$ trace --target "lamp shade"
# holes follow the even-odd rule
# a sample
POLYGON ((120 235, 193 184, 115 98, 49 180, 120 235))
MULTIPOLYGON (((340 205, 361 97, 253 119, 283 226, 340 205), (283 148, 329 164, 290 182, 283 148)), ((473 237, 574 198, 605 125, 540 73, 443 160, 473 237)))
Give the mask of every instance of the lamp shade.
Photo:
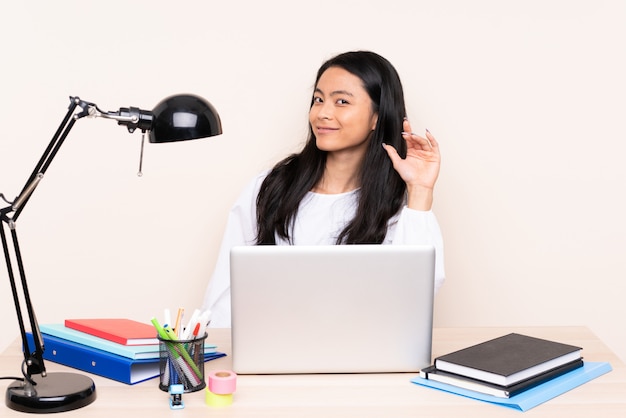
POLYGON ((183 95, 174 95, 166 98, 156 105, 152 112, 153 116, 152 128, 149 135, 149 142, 154 143, 159 143, 189 140, 218 135, 222 133, 221 121, 215 108, 206 100, 198 96, 187 94, 183 95))

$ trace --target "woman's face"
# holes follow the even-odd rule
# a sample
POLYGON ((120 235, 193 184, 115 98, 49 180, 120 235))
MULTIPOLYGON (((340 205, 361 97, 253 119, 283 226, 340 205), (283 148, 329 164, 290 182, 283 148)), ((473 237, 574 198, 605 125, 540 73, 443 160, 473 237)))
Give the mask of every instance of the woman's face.
POLYGON ((355 152, 364 153, 370 134, 375 128, 378 116, 372 109, 372 102, 361 81, 358 77, 339 67, 330 67, 321 76, 315 89, 312 106, 309 113, 309 121, 316 139, 316 144, 319 149, 330 152, 355 152))

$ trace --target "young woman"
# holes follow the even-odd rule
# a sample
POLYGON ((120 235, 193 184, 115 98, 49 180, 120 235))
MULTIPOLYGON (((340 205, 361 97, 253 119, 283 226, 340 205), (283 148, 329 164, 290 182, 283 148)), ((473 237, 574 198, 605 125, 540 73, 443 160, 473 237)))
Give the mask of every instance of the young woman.
POLYGON ((438 143, 428 131, 422 136, 413 133, 406 117, 403 89, 397 71, 384 57, 368 51, 355 51, 338 55, 325 62, 318 71, 309 113, 309 138, 302 151, 288 157, 257 177, 244 191, 231 210, 215 270, 207 289, 203 308, 212 310, 211 327, 230 327, 229 250, 236 245, 427 244, 436 246, 435 290, 440 287, 444 279, 442 238, 436 218, 432 212, 433 190, 439 173, 440 157, 438 143))

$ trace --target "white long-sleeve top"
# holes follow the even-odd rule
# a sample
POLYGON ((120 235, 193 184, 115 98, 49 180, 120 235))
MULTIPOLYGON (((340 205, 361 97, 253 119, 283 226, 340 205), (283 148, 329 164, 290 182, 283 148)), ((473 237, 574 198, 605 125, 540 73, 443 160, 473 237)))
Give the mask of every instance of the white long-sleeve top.
MULTIPOLYGON (((244 190, 230 211, 214 272, 207 288, 202 308, 211 310, 211 327, 230 327, 230 249, 235 246, 246 245, 254 245, 257 231, 256 218, 256 198, 262 183, 267 173, 263 173, 255 178, 244 190)), ((354 216, 357 205, 357 191, 338 194, 321 194, 309 192, 301 202, 292 233, 293 245, 336 245, 336 238, 346 225, 354 216)), ((435 292, 440 288, 444 281, 443 242, 441 232, 433 211, 419 211, 405 207, 389 220, 387 233, 383 244, 406 245, 431 245, 435 247, 436 259, 434 284, 435 292)), ((285 241, 277 237, 277 245, 290 245, 285 241)))

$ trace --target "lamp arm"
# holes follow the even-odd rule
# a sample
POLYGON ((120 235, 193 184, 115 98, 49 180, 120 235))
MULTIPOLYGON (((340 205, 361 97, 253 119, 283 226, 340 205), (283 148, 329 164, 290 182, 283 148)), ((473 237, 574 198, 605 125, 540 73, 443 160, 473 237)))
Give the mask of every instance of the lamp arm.
POLYGON ((36 165, 19 195, 12 203, 10 212, 14 212, 12 218, 15 222, 20 214, 24 206, 29 199, 41 180, 42 180, 48 168, 76 121, 80 118, 88 115, 88 107, 92 104, 82 101, 76 97, 71 97, 69 106, 66 114, 54 135, 36 165), (82 112, 74 114, 74 112, 79 105, 83 109, 82 112))
POLYGON ((132 133, 138 128, 143 132, 151 129, 153 120, 153 116, 151 112, 134 107, 126 108, 120 108, 120 110, 116 112, 103 112, 93 106, 90 110, 90 116, 116 120, 119 125, 123 125, 127 127, 129 132, 132 133))
POLYGON ((138 128, 143 132, 149 131, 152 127, 153 115, 150 111, 140 109, 137 107, 122 107, 118 112, 108 112, 101 115, 100 116, 107 119, 112 119, 116 120, 118 125, 122 125, 126 126, 131 134, 138 128))
POLYGON ((43 361, 43 355, 44 347, 43 342, 32 304, 28 288, 16 231, 14 222, 11 221, 7 223, 11 232, 14 251, 17 262, 26 309, 32 332, 34 346, 32 350, 28 343, 24 318, 18 293, 17 283, 16 283, 12 260, 9 251, 9 246, 5 232, 5 228, 4 221, 0 226, 0 232, 5 259, 7 267, 19 326, 23 349, 24 362, 26 366, 25 377, 30 383, 33 383, 31 376, 35 374, 41 374, 44 378, 46 375, 45 365, 43 361))
POLYGON ((12 202, 13 220, 17 220, 22 209, 42 179, 52 160, 59 150, 76 121, 84 117, 90 117, 94 118, 98 117, 116 120, 118 124, 126 126, 129 132, 133 133, 137 128, 144 132, 151 129, 153 121, 153 117, 152 112, 143 110, 136 107, 122 108, 115 112, 111 111, 105 112, 99 109, 96 104, 82 100, 77 97, 70 97, 70 105, 66 114, 60 125, 36 166, 18 197, 12 202), (83 111, 73 114, 77 107, 80 107, 83 111))
POLYGON ((31 375, 36 374, 46 375, 45 365, 43 361, 44 346, 30 296, 16 230, 16 222, 21 212, 44 176, 47 169, 72 128, 76 120, 88 115, 88 109, 92 104, 82 101, 76 97, 72 97, 66 114, 28 179, 21 192, 8 207, 0 209, 0 220, 2 224, 0 230, 3 249, 22 340, 24 359, 26 366, 25 378, 32 383, 31 375), (5 225, 7 225, 12 238, 12 246, 25 304, 27 317, 32 331, 34 347, 31 348, 26 337, 25 319, 18 294, 18 290, 14 265, 10 252, 8 240, 5 231, 5 225), (74 114, 77 107, 82 107, 82 112, 74 114))

